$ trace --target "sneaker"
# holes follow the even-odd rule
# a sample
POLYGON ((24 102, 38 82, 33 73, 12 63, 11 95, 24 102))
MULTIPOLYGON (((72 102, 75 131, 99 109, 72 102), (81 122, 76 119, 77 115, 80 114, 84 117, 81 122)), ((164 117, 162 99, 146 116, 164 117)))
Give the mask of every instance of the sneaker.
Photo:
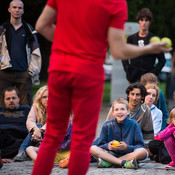
POLYGON ((69 158, 67 158, 65 159, 60 161, 59 166, 59 167, 63 168, 67 168, 69 164, 69 158))
POLYGON ((21 150, 20 150, 16 156, 14 158, 15 161, 23 161, 27 160, 27 155, 25 151, 21 150))
POLYGON ((1 158, 0 159, 0 170, 2 168, 3 164, 3 162, 1 158))
POLYGON ((165 166, 167 168, 175 168, 175 164, 172 160, 170 163, 165 166))
POLYGON ((133 169, 138 169, 139 167, 138 168, 138 163, 136 159, 134 159, 130 161, 126 161, 126 162, 122 168, 133 169))
POLYGON ((112 167, 112 164, 103 160, 100 158, 98 158, 97 163, 97 167, 100 168, 108 168, 112 167))

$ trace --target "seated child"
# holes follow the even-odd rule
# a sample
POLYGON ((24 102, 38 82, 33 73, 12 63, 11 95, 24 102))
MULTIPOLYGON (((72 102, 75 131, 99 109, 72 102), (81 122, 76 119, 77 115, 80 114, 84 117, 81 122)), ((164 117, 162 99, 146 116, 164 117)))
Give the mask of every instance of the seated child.
POLYGON ((112 112, 115 117, 114 119, 109 120, 105 122, 102 128, 98 142, 98 144, 96 145, 91 146, 90 151, 91 155, 97 158, 97 167, 110 167, 114 165, 116 167, 122 167, 126 168, 137 169, 138 167, 138 160, 142 160, 146 158, 148 154, 146 149, 145 148, 142 133, 139 125, 135 120, 129 119, 128 115, 129 113, 129 106, 127 101, 123 98, 119 98, 114 101, 114 102, 112 106, 112 112), (114 146, 114 140, 118 140, 120 144, 118 146, 114 146))
POLYGON ((169 126, 168 126, 155 137, 155 139, 163 140, 164 142, 164 144, 172 160, 169 164, 166 165, 166 168, 175 168, 175 106, 171 111, 169 116, 168 121, 169 126))

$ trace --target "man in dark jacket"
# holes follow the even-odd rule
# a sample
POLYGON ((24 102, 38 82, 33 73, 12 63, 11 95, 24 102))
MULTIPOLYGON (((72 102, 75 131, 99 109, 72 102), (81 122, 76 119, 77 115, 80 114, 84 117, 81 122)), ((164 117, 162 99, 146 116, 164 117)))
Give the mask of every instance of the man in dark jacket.
MULTIPOLYGON (((24 12, 24 3, 20 0, 11 0, 8 10, 10 14, 10 20, 4 23, 0 27, 0 93, 6 88, 10 86, 16 86, 20 93, 20 105, 32 105, 33 98, 32 91, 32 83, 34 84, 39 83, 39 75, 41 67, 41 56, 37 38, 35 30, 27 23, 22 20, 22 16, 24 12)), ((4 99, 0 98, 0 105, 3 105, 3 100, 4 99)))
POLYGON ((18 150, 24 138, 27 136, 28 132, 26 126, 26 122, 28 114, 30 110, 30 106, 23 106, 19 105, 20 100, 19 96, 19 92, 16 88, 10 87, 6 89, 5 89, 3 93, 3 97, 5 106, 0 106, 0 145, 1 157, 4 158, 13 158, 18 152, 18 150))
MULTIPOLYGON (((159 53, 161 54, 148 54, 140 56, 136 58, 130 60, 122 61, 124 69, 126 73, 126 77, 129 82, 132 83, 140 81, 140 77, 144 74, 149 72, 153 73, 157 76, 158 75, 165 64, 165 58, 164 53, 159 53), (155 66, 156 58, 158 59, 158 62, 155 66)), ((153 16, 151 12, 148 8, 142 8, 138 13, 136 18, 139 24, 140 28, 139 32, 136 33, 128 37, 127 42, 128 43, 136 45, 138 45, 139 47, 143 47, 145 45, 149 44, 149 41, 151 37, 155 36, 155 35, 149 32, 149 27, 152 22, 153 18, 153 16)))

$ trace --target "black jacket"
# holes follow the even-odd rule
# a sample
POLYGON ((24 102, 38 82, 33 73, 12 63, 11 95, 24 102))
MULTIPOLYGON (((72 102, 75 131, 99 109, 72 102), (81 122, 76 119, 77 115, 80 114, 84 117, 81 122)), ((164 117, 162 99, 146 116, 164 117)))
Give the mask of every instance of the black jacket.
MULTIPOLYGON (((124 69, 126 73, 126 77, 129 82, 131 83, 135 82, 140 81, 140 77, 144 74, 149 72, 153 73, 157 76, 158 75, 165 64, 165 58, 164 53, 160 53, 162 54, 146 54, 130 60, 122 61, 124 69), (158 63, 155 65, 156 58, 158 59, 158 63)), ((128 37, 127 42, 128 43, 136 45, 138 45, 138 33, 136 33, 128 37)), ((154 34, 150 33, 145 37, 145 45, 149 44, 149 41, 151 37, 155 36, 154 34)))

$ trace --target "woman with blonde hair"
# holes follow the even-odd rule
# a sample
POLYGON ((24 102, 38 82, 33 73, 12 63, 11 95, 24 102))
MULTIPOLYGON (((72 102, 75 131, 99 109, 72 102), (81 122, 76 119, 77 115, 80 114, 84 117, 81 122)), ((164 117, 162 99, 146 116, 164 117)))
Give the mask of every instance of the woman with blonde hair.
POLYGON ((48 90, 47 86, 43 86, 37 91, 34 99, 34 103, 33 104, 26 123, 28 131, 31 133, 33 133, 32 135, 32 139, 35 140, 41 139, 42 133, 42 132, 40 131, 45 130, 46 114, 47 103, 48 97, 48 90), (41 128, 37 126, 37 123, 39 123, 43 125, 41 128))
POLYGON ((161 131, 163 116, 162 111, 156 107, 157 100, 159 99, 159 89, 156 85, 152 84, 147 84, 145 87, 147 91, 147 95, 145 97, 145 105, 146 103, 149 107, 151 111, 152 118, 154 131, 154 136, 156 136, 161 131))
POLYGON ((36 93, 33 104, 28 116, 26 124, 29 133, 27 136, 24 140, 19 149, 19 151, 17 155, 15 156, 14 160, 17 161, 23 161, 27 159, 27 157, 26 148, 29 146, 36 146, 42 140, 43 134, 45 130, 46 126, 45 121, 46 123, 46 113, 48 97, 48 89, 46 85, 42 87, 36 92, 36 93))

